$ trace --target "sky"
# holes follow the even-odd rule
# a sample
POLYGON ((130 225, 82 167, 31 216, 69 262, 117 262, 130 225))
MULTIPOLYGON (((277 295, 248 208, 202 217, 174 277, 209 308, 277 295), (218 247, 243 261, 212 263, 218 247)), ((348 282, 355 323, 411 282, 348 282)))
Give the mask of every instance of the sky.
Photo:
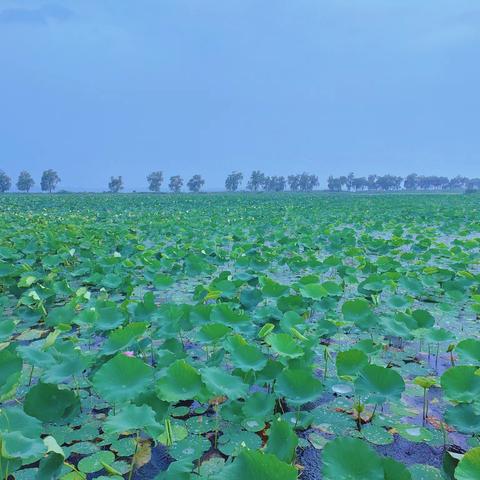
POLYGON ((61 189, 104 190, 111 175, 123 175, 126 190, 145 190, 147 173, 160 169, 166 177, 178 174, 187 179, 198 172, 206 179, 206 189, 221 189, 227 174, 237 169, 247 177, 254 168, 273 176, 307 171, 318 175, 323 187, 329 175, 385 173, 404 175, 413 172, 421 174, 480 176, 480 1, 474 0, 117 0, 0 0, 0 168, 15 180, 22 169, 30 171, 39 184, 41 171, 53 167, 62 178, 61 189))

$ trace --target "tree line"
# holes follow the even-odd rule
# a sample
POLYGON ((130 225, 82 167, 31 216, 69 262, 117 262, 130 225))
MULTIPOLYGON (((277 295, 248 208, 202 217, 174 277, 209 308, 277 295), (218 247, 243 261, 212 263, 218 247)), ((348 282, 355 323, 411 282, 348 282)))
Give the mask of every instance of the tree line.
MULTIPOLYGON (((388 174, 357 177, 352 172, 345 176, 336 177, 330 176, 327 181, 328 190, 333 192, 348 191, 397 191, 402 189, 409 190, 480 190, 480 178, 470 178, 459 176, 450 179, 444 176, 426 176, 413 173, 404 177, 388 174)), ((320 185, 318 176, 304 172, 300 174, 294 174, 286 176, 269 176, 258 170, 254 170, 251 174, 246 184, 246 189, 253 192, 265 191, 270 192, 279 192, 287 190, 295 192, 310 192, 320 185)), ((56 170, 48 169, 43 172, 40 182, 41 191, 52 193, 61 181, 56 170)), ((244 177, 241 172, 234 171, 228 175, 225 181, 225 189, 231 193, 241 189, 244 177)), ((17 191, 28 192, 35 186, 35 181, 29 172, 23 171, 19 174, 16 184, 17 191)), ((164 180, 163 171, 153 171, 146 178, 149 191, 154 192, 160 192, 164 180)), ((201 191, 205 184, 205 180, 199 174, 195 174, 187 181, 186 186, 190 192, 196 193, 201 191)), ((184 180, 179 174, 169 177, 168 188, 172 193, 179 193, 184 186, 184 180)), ((117 193, 124 189, 123 176, 111 176, 107 186, 110 192, 117 193)), ((8 192, 12 186, 12 180, 4 171, 0 170, 0 192, 8 192)))
POLYGON ((468 178, 460 175, 450 179, 448 177, 431 175, 429 176, 419 175, 415 173, 408 174, 405 178, 389 174, 383 175, 370 175, 367 177, 356 177, 352 172, 346 176, 335 177, 330 176, 327 181, 327 186, 330 191, 340 191, 344 190, 351 191, 397 191, 402 189, 409 190, 456 190, 460 189, 475 190, 480 189, 480 178, 468 178))

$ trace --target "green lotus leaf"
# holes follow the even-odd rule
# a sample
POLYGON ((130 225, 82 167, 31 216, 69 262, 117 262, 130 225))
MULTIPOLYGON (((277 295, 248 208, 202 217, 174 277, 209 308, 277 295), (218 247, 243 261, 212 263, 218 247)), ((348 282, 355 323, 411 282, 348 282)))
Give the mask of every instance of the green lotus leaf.
POLYGON ((363 351, 355 349, 352 349, 340 352, 336 355, 336 367, 338 376, 357 376, 360 370, 362 370, 368 363, 368 357, 363 351))
POLYGON ((463 362, 465 362, 469 364, 478 365, 480 364, 480 340, 470 338, 459 342, 455 349, 455 351, 459 356, 463 362))
POLYGON ((202 436, 195 435, 191 435, 186 438, 176 443, 171 447, 169 449, 169 454, 174 458, 178 460, 184 460, 191 461, 199 459, 203 454, 211 448, 211 442, 206 438, 202 436))
POLYGON ((115 459, 115 455, 111 452, 106 450, 103 450, 81 459, 78 464, 78 468, 81 472, 91 474, 89 473, 94 473, 104 469, 104 464, 109 464, 113 463, 115 459))
POLYGON ((423 427, 416 425, 403 423, 401 424, 396 424, 395 427, 400 436, 404 438, 409 441, 418 443, 423 442, 428 442, 432 440, 433 436, 431 432, 427 429, 423 427))
POLYGON ((387 401, 392 401, 400 399, 401 395, 405 389, 405 384, 401 375, 393 369, 382 367, 375 365, 366 365, 359 373, 358 377, 355 381, 355 389, 357 393, 368 396, 371 402, 378 403, 383 403, 387 401))
POLYGON ((384 480, 412 480, 412 475, 407 469, 405 465, 388 457, 384 457, 381 459, 384 470, 384 480))
POLYGON ((98 301, 95 307, 95 311, 97 315, 95 322, 95 326, 97 329, 105 331, 109 330, 113 330, 121 326, 125 322, 126 318, 125 314, 122 312, 114 302, 103 302, 98 301))
POLYGON ((345 321, 356 323, 357 322, 362 321, 370 317, 372 313, 369 302, 365 299, 359 298, 360 299, 349 300, 345 301, 342 307, 342 313, 344 317, 345 321))
POLYGON ((231 328, 221 323, 210 323, 201 327, 197 337, 200 341, 206 343, 213 343, 217 342, 227 335, 231 330, 231 328))
POLYGON ((160 427, 155 418, 155 412, 150 406, 144 405, 139 406, 131 405, 126 405, 116 414, 108 417, 104 425, 104 431, 108 434, 118 434, 138 430, 154 428, 158 428, 160 427))
POLYGON ((225 455, 232 456, 236 456, 242 452, 246 448, 255 450, 261 448, 262 442, 260 436, 252 432, 242 430, 238 430, 233 432, 227 432, 220 436, 218 442, 218 449, 225 455))
POLYGON ((476 447, 468 451, 463 457, 460 461, 455 470, 455 480, 480 480, 480 447, 476 447))
POLYGON ((417 309, 412 312, 412 316, 413 318, 416 322, 417 326, 416 328, 430 328, 434 326, 435 320, 431 313, 426 310, 422 309, 417 309))
POLYGON ((426 338, 430 341, 439 343, 441 342, 450 341, 454 338, 453 334, 449 331, 443 328, 432 328, 427 331, 426 338))
POLYGON ((44 367, 45 369, 42 373, 41 378, 46 383, 60 383, 74 376, 79 376, 86 370, 93 360, 91 356, 84 355, 79 348, 76 348, 70 341, 65 341, 61 343, 57 343, 55 348, 52 353, 50 363, 44 367))
POLYGON ((282 285, 267 277, 264 276, 259 278, 262 289, 263 296, 270 297, 279 297, 287 293, 290 288, 286 285, 282 285))
POLYGON ((13 397, 19 384, 23 365, 22 358, 10 347, 0 351, 0 402, 1 402, 13 397))
POLYGON ((244 324, 250 322, 250 317, 243 312, 238 312, 233 310, 229 305, 225 304, 218 304, 212 309, 210 318, 212 322, 217 323, 223 324, 230 327, 234 328, 244 324))
POLYGON ((217 367, 209 367, 201 369, 202 378, 208 390, 215 396, 219 396, 223 395, 232 400, 240 398, 246 398, 248 390, 248 385, 244 383, 241 379, 217 367))
POLYGON ((10 431, 12 432, 1 433, 2 449, 2 457, 6 459, 12 459, 18 457, 24 459, 37 459, 45 453, 46 449, 40 438, 31 438, 24 436, 21 432, 15 431, 10 431))
POLYGON ((143 335, 147 328, 147 324, 144 322, 134 322, 128 324, 124 327, 113 331, 110 333, 101 350, 103 355, 110 355, 122 350, 127 350, 130 345, 142 335, 143 335))
POLYGON ((473 366, 454 366, 445 371, 441 377, 440 381, 444 396, 449 400, 467 403, 477 400, 480 395, 480 376, 476 374, 477 368, 473 366))
POLYGON ((431 377, 427 377, 419 376, 414 379, 413 383, 419 386, 424 389, 428 389, 435 385, 436 383, 436 379, 431 377))
POLYGON ((201 376, 197 370, 184 360, 177 360, 168 368, 163 376, 157 381, 156 386, 159 397, 163 400, 169 402, 177 402, 181 400, 187 400, 192 399, 199 394, 203 386, 201 376))
POLYGON ((278 418, 271 423, 268 435, 268 439, 265 452, 274 454, 280 460, 287 463, 291 463, 295 455, 295 451, 298 444, 298 438, 290 424, 278 418))
POLYGON ((247 479, 252 480, 297 480, 297 470, 292 466, 279 460, 275 455, 261 452, 244 449, 236 458, 233 463, 224 468, 222 472, 217 476, 218 480, 243 480, 247 479))
POLYGON ((153 378, 153 369, 137 358, 131 357, 122 354, 118 354, 101 366, 94 376, 92 382, 95 389, 103 398, 109 402, 115 402, 122 403, 130 400, 144 392, 152 382, 153 378))
POLYGON ((256 392, 245 397, 245 401, 242 406, 242 411, 246 418, 256 418, 262 420, 269 419, 273 412, 275 404, 275 399, 274 395, 268 394, 264 392, 256 392))
POLYGON ((251 370, 258 371, 265 367, 267 360, 259 348, 248 343, 244 338, 239 335, 235 335, 228 339, 227 348, 230 352, 234 365, 244 371, 249 371, 251 370))
POLYGON ((285 333, 280 333, 278 334, 271 334, 266 337, 266 343, 268 343, 274 352, 280 355, 289 358, 295 358, 300 357, 304 355, 302 348, 297 344, 291 336, 285 333))
POLYGON ((466 434, 474 434, 480 431, 480 410, 473 404, 458 404, 458 405, 447 408, 445 415, 445 421, 456 428, 460 432, 466 434))
POLYGON ((12 319, 0 318, 0 341, 3 341, 9 339, 13 332, 14 332, 16 324, 14 320, 12 319))
POLYGON ((304 297, 315 300, 320 300, 325 297, 329 296, 329 292, 321 283, 313 283, 309 284, 303 285, 300 288, 300 292, 302 295, 304 297))
POLYGON ((287 368, 281 372, 277 379, 275 390, 277 394, 283 396, 292 404, 304 404, 316 400, 322 394, 323 388, 321 381, 314 377, 311 371, 307 369, 291 369, 287 368))
POLYGON ((359 328, 363 330, 368 330, 377 325, 377 319, 373 313, 367 300, 360 298, 353 300, 347 300, 342 306, 342 312, 345 321, 354 323, 359 328))
POLYGON ((363 441, 355 438, 340 437, 326 444, 323 450, 323 476, 324 480, 337 480, 341 479, 358 480, 385 480, 384 469, 381 458, 363 441))
POLYGON ((53 384, 39 383, 30 389, 24 400, 24 410, 27 414, 44 422, 52 422, 65 421, 76 415, 80 409, 80 399, 71 391, 66 389, 62 389, 58 386, 53 384))

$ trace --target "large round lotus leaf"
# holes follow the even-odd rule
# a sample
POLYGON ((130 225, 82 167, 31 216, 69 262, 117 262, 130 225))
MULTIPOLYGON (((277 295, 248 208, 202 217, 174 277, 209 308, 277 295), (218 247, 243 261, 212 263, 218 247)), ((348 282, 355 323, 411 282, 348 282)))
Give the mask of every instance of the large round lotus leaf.
POLYGON ((200 374, 197 370, 184 360, 178 360, 170 366, 162 377, 158 380, 156 385, 158 394, 161 399, 168 402, 177 402, 181 400, 191 400, 199 393, 203 385, 200 374))
POLYGON ((275 399, 274 395, 268 394, 260 391, 247 396, 242 406, 242 411, 246 418, 255 418, 263 420, 269 418, 273 412, 275 404, 275 399))
POLYGON ((429 328, 433 326, 435 322, 435 320, 431 313, 426 310, 420 309, 412 311, 412 317, 413 317, 417 324, 417 328, 429 328))
POLYGON ((279 459, 287 463, 291 463, 295 455, 295 451, 298 444, 298 438, 290 424, 280 419, 276 419, 271 424, 268 434, 268 439, 265 452, 274 454, 279 459))
POLYGON ((200 341, 207 343, 213 343, 218 341, 230 332, 231 328, 223 324, 219 323, 210 323, 201 327, 197 337, 200 341))
POLYGON ((108 337, 102 348, 102 354, 106 355, 110 355, 122 350, 127 350, 127 347, 131 344, 146 331, 147 324, 143 322, 134 322, 112 332, 108 337))
POLYGON ((96 373, 93 378, 93 385, 95 389, 103 398, 109 402, 115 402, 122 403, 132 399, 144 392, 152 381, 152 368, 139 359, 121 354, 118 354, 103 365, 96 373))
POLYGON ((480 395, 480 376, 476 374, 477 368, 473 366, 455 366, 457 367, 452 367, 443 373, 440 380, 444 395, 448 400, 468 403, 478 399, 480 395))
POLYGON ((443 328, 432 328, 427 331, 426 337, 429 341, 438 343, 443 342, 450 341, 454 339, 454 335, 449 331, 443 328))
POLYGON ((229 338, 227 348, 230 352, 234 365, 243 371, 248 371, 252 370, 259 371, 266 365, 267 359, 263 354, 258 347, 250 344, 242 337, 240 335, 236 335, 229 338))
POLYGON ((0 351, 0 402, 8 399, 15 395, 16 389, 20 380, 23 364, 22 360, 12 349, 8 348, 0 351))
POLYGON ((373 444, 378 445, 387 445, 393 443, 394 439, 393 435, 384 428, 380 426, 372 424, 367 424, 361 431, 363 438, 373 444))
POLYGON ((458 354, 462 361, 469 364, 478 365, 480 364, 480 340, 474 339, 467 339, 459 342, 454 351, 458 354))
POLYGON ((244 449, 230 466, 225 467, 218 477, 218 480, 297 480, 297 471, 293 466, 279 460, 275 455, 261 452, 244 449))
POLYGON ((328 443, 323 450, 323 480, 384 480, 384 468, 380 458, 364 441, 354 438, 340 437, 328 443))
POLYGON ((240 398, 244 398, 247 396, 248 386, 239 378, 229 373, 218 367, 209 367, 201 369, 202 378, 208 390, 215 396, 223 395, 232 400, 240 398))
POLYGON ((262 439, 256 433, 235 429, 226 432, 218 438, 218 449, 225 455, 236 457, 245 447, 254 450, 259 449, 262 445, 262 439))
POLYGON ((209 440, 203 436, 195 435, 191 435, 175 444, 169 449, 169 454, 174 458, 180 460, 196 460, 200 458, 203 454, 211 448, 211 444, 209 440))
POLYGON ((228 326, 233 327, 247 323, 250 321, 250 317, 242 311, 238 312, 233 310, 226 304, 218 304, 212 309, 210 318, 212 322, 216 323, 220 323, 228 326))
POLYGON ((303 404, 317 399, 322 393, 323 387, 321 381, 314 377, 311 371, 306 369, 291 369, 287 368, 278 375, 275 389, 276 393, 286 398, 291 404, 303 404))
POLYGON ((342 305, 342 313, 346 321, 352 322, 356 323, 360 321, 363 321, 372 315, 369 302, 365 299, 359 298, 360 299, 348 300, 342 305))
POLYGON ((6 458, 14 458, 19 457, 25 460, 28 459, 38 459, 47 451, 43 442, 40 438, 30 438, 17 431, 1 432, 2 446, 2 456, 6 458))
POLYGON ((407 469, 405 465, 388 457, 382 457, 382 462, 384 470, 384 480, 412 480, 412 475, 407 469))
POLYGON ((9 431, 13 432, 17 431, 22 433, 25 437, 34 438, 40 437, 42 430, 42 424, 40 420, 27 414, 19 407, 9 407, 7 408, 3 408, 0 417, 0 432, 5 432, 9 431))
POLYGON ((388 400, 395 400, 400 399, 401 395, 405 389, 405 384, 401 375, 393 369, 374 365, 368 365, 359 372, 359 375, 355 382, 355 388, 357 393, 367 395, 371 402, 382 403, 388 400))
POLYGON ((309 298, 315 300, 320 300, 325 297, 329 295, 328 291, 322 284, 318 283, 313 283, 309 284, 300 286, 300 291, 303 297, 309 298))
POLYGON ((80 402, 78 398, 72 391, 65 389, 61 389, 56 385, 52 384, 40 383, 30 389, 24 400, 24 409, 27 414, 45 422, 55 422, 69 419, 78 413, 80 409, 80 402))
POLYGON ((480 480, 480 447, 477 447, 470 450, 463 456, 455 470, 455 480, 480 480))
POLYGON ((425 442, 430 442, 433 438, 431 431, 423 427, 416 425, 403 423, 401 424, 396 424, 395 428, 400 436, 411 442, 418 442, 416 443, 425 442))
POLYGON ((146 405, 139 406, 131 405, 127 405, 119 412, 112 416, 109 416, 104 425, 104 431, 108 434, 118 434, 129 431, 159 427, 155 419, 155 413, 152 408, 146 405))
POLYGON ((450 406, 445 413, 445 420, 448 424, 453 426, 460 432, 466 434, 474 434, 480 432, 480 413, 474 404, 461 404, 454 406, 450 406))
POLYGON ((260 284, 262 287, 262 292, 264 296, 271 297, 279 297, 283 295, 289 291, 289 287, 285 285, 282 285, 267 277, 260 277, 260 284))
POLYGON ((125 314, 122 312, 114 302, 107 302, 99 301, 96 305, 95 310, 98 315, 95 322, 95 327, 100 330, 112 330, 119 327, 125 322, 126 318, 125 314))
POLYGON ((354 349, 343 351, 344 352, 339 352, 336 357, 336 367, 338 376, 356 376, 360 370, 364 368, 368 363, 368 357, 365 353, 360 350, 354 349))
POLYGON ((282 356, 289 358, 296 358, 302 356, 304 353, 302 349, 295 341, 292 336, 285 333, 281 333, 279 334, 271 334, 266 337, 266 341, 270 346, 274 352, 282 356))
POLYGON ((91 455, 83 458, 79 461, 78 465, 78 469, 82 472, 87 473, 94 473, 99 471, 103 469, 105 464, 111 464, 115 460, 115 456, 111 451, 102 450, 91 455))

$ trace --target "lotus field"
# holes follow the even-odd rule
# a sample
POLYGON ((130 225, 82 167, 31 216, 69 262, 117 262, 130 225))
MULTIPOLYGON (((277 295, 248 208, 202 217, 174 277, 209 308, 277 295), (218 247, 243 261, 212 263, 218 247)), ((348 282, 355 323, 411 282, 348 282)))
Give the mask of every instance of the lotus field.
POLYGON ((0 479, 50 479, 263 480, 480 480, 480 198, 476 195, 430 194, 350 195, 306 194, 205 194, 196 195, 104 194, 8 195, 0 197, 0 479))

